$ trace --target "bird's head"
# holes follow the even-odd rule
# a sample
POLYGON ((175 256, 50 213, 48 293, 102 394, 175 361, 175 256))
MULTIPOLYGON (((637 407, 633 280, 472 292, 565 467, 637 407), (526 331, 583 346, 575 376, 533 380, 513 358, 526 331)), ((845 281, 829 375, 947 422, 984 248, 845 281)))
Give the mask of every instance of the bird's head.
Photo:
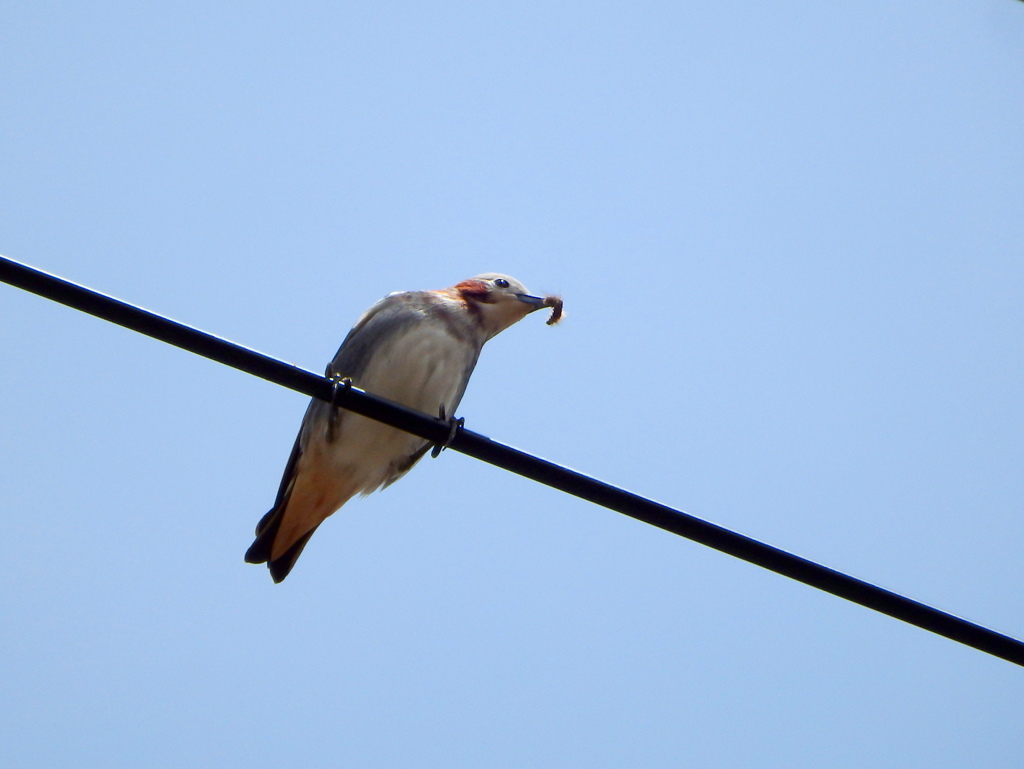
POLYGON ((486 273, 456 284, 452 289, 478 319, 490 338, 517 322, 530 313, 543 307, 553 306, 553 299, 531 296, 523 284, 509 276, 496 273, 486 273))

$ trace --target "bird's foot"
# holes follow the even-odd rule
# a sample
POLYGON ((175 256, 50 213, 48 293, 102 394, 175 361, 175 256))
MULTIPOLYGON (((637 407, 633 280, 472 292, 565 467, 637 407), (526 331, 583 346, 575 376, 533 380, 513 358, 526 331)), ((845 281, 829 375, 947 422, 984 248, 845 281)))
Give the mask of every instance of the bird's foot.
POLYGON ((455 437, 459 430, 463 428, 465 422, 465 418, 450 418, 446 416, 445 404, 441 404, 439 411, 439 418, 449 422, 450 430, 448 435, 444 442, 435 444, 431 452, 431 458, 437 458, 442 451, 447 448, 455 437))
POLYGON ((337 425, 341 411, 337 405, 339 391, 351 389, 353 383, 351 378, 333 373, 329 365, 324 375, 333 381, 333 389, 331 402, 331 406, 329 410, 326 434, 326 439, 327 443, 331 443, 335 440, 337 433, 337 425))

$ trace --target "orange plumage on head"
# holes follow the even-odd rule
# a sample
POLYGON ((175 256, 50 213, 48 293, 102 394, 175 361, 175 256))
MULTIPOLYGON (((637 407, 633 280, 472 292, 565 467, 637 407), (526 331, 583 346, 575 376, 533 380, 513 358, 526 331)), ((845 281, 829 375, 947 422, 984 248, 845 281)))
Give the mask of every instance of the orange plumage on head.
POLYGON ((460 282, 453 287, 464 300, 469 298, 478 299, 482 299, 488 295, 490 288, 485 281, 471 279, 460 282))

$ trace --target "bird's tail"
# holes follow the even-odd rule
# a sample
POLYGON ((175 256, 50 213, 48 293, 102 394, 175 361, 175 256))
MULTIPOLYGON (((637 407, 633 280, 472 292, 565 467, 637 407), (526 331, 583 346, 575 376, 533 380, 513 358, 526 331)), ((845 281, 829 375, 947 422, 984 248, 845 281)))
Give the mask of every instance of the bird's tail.
POLYGON ((245 554, 245 562, 253 564, 267 563, 271 575, 275 583, 280 583, 289 574, 300 554, 317 527, 315 526, 299 538, 283 553, 272 559, 272 551, 290 495, 286 495, 284 499, 279 500, 271 510, 265 514, 256 527, 256 538, 245 554))

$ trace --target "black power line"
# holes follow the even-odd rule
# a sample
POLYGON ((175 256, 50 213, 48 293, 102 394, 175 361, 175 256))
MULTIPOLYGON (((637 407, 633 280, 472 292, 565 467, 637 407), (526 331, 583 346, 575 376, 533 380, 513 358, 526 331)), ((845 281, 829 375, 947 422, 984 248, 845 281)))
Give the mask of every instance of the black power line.
MULTIPOLYGON (((560 490, 627 515, 783 575, 1024 667, 1023 642, 853 577, 505 445, 469 430, 459 429, 448 443, 448 447, 560 490)), ((449 439, 451 428, 449 422, 407 408, 352 387, 337 387, 332 380, 249 349, 0 256, 0 280, 13 285, 314 397, 319 398, 439 444, 449 439)))

